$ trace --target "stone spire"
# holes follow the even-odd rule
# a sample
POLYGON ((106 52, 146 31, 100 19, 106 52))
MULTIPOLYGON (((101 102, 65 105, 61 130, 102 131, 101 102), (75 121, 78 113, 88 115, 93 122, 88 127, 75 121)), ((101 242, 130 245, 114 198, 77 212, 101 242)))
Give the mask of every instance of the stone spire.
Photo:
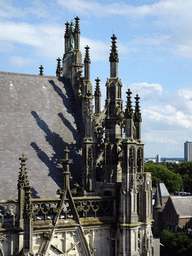
POLYGON ((136 139, 140 140, 141 138, 141 124, 142 120, 140 108, 139 102, 140 96, 139 98, 138 93, 135 98, 136 102, 135 100, 135 109, 134 118, 134 122, 136 129, 136 139))
POLYGON ((90 80, 90 62, 91 64, 89 53, 89 49, 90 49, 88 45, 85 47, 85 51, 84 66, 84 74, 85 80, 90 80))
POLYGON ((132 91, 131 93, 130 89, 128 89, 127 93, 126 91, 127 97, 127 105, 125 111, 125 117, 128 118, 133 118, 133 108, 131 98, 132 91))
POLYGON ((28 176, 27 175, 27 170, 26 172, 27 168, 24 166, 26 166, 26 162, 27 158, 26 159, 24 154, 23 153, 21 158, 18 159, 22 162, 19 164, 21 164, 18 180, 18 189, 23 188, 29 186, 28 176))
POLYGON ((69 159, 69 155, 70 149, 69 151, 67 146, 64 151, 65 153, 65 158, 60 160, 61 163, 63 168, 62 169, 64 177, 63 178, 63 189, 64 191, 69 190, 70 190, 70 174, 71 174, 69 170, 69 166, 72 162, 73 164, 73 160, 69 159))
POLYGON ((69 25, 71 25, 67 22, 65 23, 66 27, 65 34, 64 33, 65 43, 65 47, 64 52, 66 53, 68 51, 69 43, 69 25))
POLYGON ((132 105, 131 96, 132 93, 129 88, 127 92, 126 91, 127 97, 127 105, 125 111, 125 137, 128 138, 133 138, 133 109, 132 105))
POLYGON ((39 70, 39 75, 43 75, 43 69, 44 69, 42 65, 40 65, 39 70))
POLYGON ((160 192, 159 184, 158 183, 156 187, 155 200, 154 209, 162 209, 161 201, 160 192))
POLYGON ((56 76, 59 78, 60 76, 61 78, 62 70, 61 65, 61 61, 60 57, 58 57, 57 62, 56 76))
POLYGON ((80 20, 78 16, 76 17, 75 18, 75 29, 74 33, 75 45, 75 49, 80 49, 80 33, 79 20, 80 20))
POLYGON ((135 108, 134 120, 136 121, 140 121, 141 122, 142 121, 140 107, 139 103, 140 103, 139 101, 140 97, 138 95, 138 93, 135 98, 136 101, 134 102, 136 103, 135 108))
POLYGON ((77 15, 75 18, 75 32, 80 33, 79 22, 80 19, 77 15))
POLYGON ((100 80, 97 76, 97 79, 95 79, 96 83, 95 92, 94 97, 95 95, 95 114, 99 114, 101 112, 100 107, 100 99, 101 95, 100 86, 99 81, 100 83, 100 80))
POLYGON ((114 33, 113 36, 111 38, 112 40, 111 51, 109 59, 110 63, 110 76, 111 78, 116 77, 118 77, 118 63, 119 61, 117 49, 116 42, 117 37, 116 37, 114 33))

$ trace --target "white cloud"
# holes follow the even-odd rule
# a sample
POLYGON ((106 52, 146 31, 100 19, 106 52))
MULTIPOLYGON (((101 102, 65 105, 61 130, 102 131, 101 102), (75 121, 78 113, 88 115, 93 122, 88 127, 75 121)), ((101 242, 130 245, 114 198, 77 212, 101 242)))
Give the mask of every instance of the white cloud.
POLYGON ((46 10, 46 5, 39 0, 34 0, 29 3, 32 6, 30 7, 25 7, 25 3, 22 3, 21 8, 17 7, 14 7, 10 0, 8 1, 0 0, 0 17, 3 18, 9 19, 14 18, 18 18, 18 17, 22 18, 26 18, 30 15, 32 14, 36 16, 36 18, 46 18, 50 16, 48 12, 46 10))
POLYGON ((88 17, 93 16, 91 15, 98 17, 96 18, 118 15, 124 16, 128 18, 133 21, 132 25, 135 26, 139 25, 145 27, 145 32, 147 28, 156 28, 156 33, 151 36, 146 34, 145 36, 143 35, 133 41, 133 45, 134 43, 145 44, 151 46, 157 47, 164 45, 168 50, 177 55, 190 58, 192 57, 192 11, 192 0, 161 0, 156 3, 147 5, 133 6, 128 4, 124 2, 115 2, 109 4, 105 3, 100 3, 96 1, 74 0, 58 0, 58 3, 70 12, 83 15, 88 17), (145 18, 156 18, 152 21, 145 18))
MULTIPOLYGON (((154 100, 158 98, 161 94, 163 90, 162 86, 160 84, 156 83, 152 83, 150 84, 146 82, 142 82, 144 83, 136 83, 128 84, 128 86, 126 87, 130 88, 133 94, 133 96, 138 93, 141 98, 141 100, 154 100)), ((127 90, 124 86, 123 90, 125 95, 125 90, 127 90)))
POLYGON ((180 110, 175 107, 171 105, 167 105, 165 106, 151 106, 143 110, 143 119, 144 117, 145 121, 156 122, 160 124, 165 124, 175 127, 189 128, 192 127, 192 117, 185 112, 180 110))
POLYGON ((15 69, 25 66, 26 66, 34 62, 32 59, 25 58, 18 56, 13 56, 9 59, 8 63, 9 61, 10 66, 14 68, 15 69))
POLYGON ((107 4, 101 4, 96 1, 74 0, 58 0, 58 3, 69 11, 77 13, 82 13, 82 15, 94 15, 98 17, 110 15, 124 15, 133 17, 142 18, 146 16, 161 16, 169 18, 171 17, 180 18, 184 14, 186 15, 182 19, 187 22, 188 17, 192 17, 191 14, 192 2, 189 0, 184 1, 182 0, 162 0, 157 3, 149 5, 132 6, 123 2, 119 2, 107 4))
POLYGON ((164 143, 167 144, 165 143, 177 144, 177 141, 172 139, 169 137, 165 135, 166 131, 160 131, 162 132, 156 131, 155 132, 145 133, 143 135, 143 140, 146 142, 164 143))

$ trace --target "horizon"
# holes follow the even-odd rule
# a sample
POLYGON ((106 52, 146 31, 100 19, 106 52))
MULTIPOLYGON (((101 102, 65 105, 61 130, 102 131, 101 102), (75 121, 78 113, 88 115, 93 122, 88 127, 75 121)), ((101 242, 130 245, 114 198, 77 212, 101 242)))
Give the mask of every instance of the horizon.
POLYGON ((105 94, 105 83, 110 74, 109 54, 112 34, 116 34, 119 57, 118 72, 123 85, 122 92, 124 102, 122 106, 126 105, 125 93, 129 87, 133 93, 132 96, 133 106, 135 94, 139 93, 142 118, 142 140, 145 144, 144 150, 146 159, 153 155, 167 155, 167 158, 184 158, 184 141, 192 141, 192 78, 191 74, 192 62, 192 29, 191 25, 192 17, 192 2, 188 0, 184 1, 180 0, 175 1, 171 0, 111 1, 112 0, 100 1, 71 0, 39 1, 35 0, 30 2, 18 1, 0 1, 1 10, 0 15, 0 25, 1 29, 0 44, 1 57, 0 64, 0 71, 7 72, 30 74, 39 74, 39 66, 44 65, 44 75, 55 76, 57 57, 63 58, 65 23, 69 22, 77 16, 80 18, 81 44, 82 57, 84 58, 84 46, 89 45, 90 49, 91 69, 91 79, 94 89, 97 76, 101 79, 100 85, 102 93, 102 109, 104 104, 105 94))

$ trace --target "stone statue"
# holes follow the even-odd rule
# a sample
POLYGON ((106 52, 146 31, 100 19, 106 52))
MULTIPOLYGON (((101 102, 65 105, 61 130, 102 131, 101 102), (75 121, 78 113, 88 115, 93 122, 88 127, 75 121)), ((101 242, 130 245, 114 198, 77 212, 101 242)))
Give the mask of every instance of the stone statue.
POLYGON ((70 25, 69 34, 69 52, 74 50, 74 34, 75 28, 73 20, 70 25))

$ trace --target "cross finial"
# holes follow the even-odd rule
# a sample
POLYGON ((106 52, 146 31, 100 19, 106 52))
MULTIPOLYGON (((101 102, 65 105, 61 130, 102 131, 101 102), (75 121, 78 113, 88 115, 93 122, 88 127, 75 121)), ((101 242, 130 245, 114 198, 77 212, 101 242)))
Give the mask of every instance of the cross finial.
POLYGON ((41 65, 40 64, 39 71, 40 71, 39 75, 43 75, 43 71, 44 67, 41 65))

